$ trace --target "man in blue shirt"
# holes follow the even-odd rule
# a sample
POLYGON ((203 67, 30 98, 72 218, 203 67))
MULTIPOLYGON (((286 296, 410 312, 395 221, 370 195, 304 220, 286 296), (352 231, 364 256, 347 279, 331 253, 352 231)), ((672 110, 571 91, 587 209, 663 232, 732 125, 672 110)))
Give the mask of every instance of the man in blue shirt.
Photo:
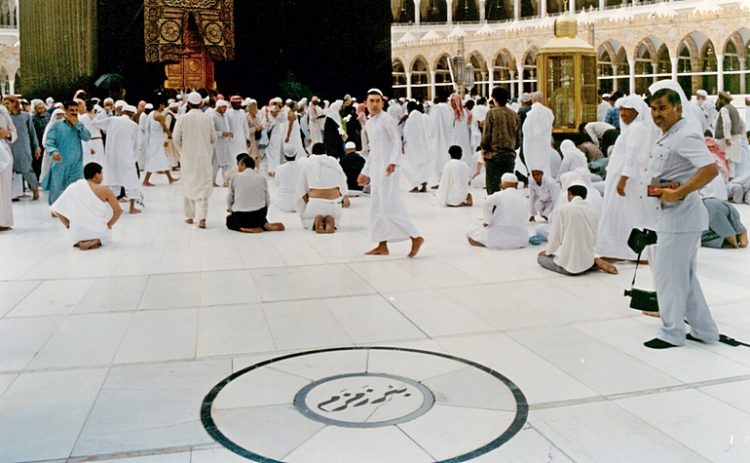
POLYGON ((78 102, 72 101, 65 104, 65 112, 64 119, 56 122, 50 128, 45 147, 47 154, 51 159, 49 172, 43 180, 43 186, 49 193, 48 201, 51 206, 67 187, 73 183, 83 178, 83 156, 82 141, 89 141, 91 137, 90 133, 78 119, 78 102))

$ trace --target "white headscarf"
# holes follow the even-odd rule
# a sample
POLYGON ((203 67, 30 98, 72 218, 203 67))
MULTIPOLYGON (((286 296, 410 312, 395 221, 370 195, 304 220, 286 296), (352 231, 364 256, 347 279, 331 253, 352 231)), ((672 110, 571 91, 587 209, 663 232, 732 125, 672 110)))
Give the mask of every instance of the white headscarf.
POLYGON ((677 92, 680 97, 683 110, 682 116, 687 120, 691 130, 694 130, 701 137, 703 137, 703 133, 702 129, 703 125, 703 115, 698 107, 691 104, 679 83, 671 79, 667 79, 656 82, 649 87, 649 91, 653 96, 658 90, 667 89, 677 92))
POLYGON ((335 122, 338 127, 340 132, 344 129, 342 127, 341 120, 340 109, 343 103, 343 100, 335 100, 326 111, 326 118, 328 118, 335 122))
POLYGON ((574 156, 578 155, 584 159, 586 159, 585 155, 582 151, 578 149, 573 141, 569 140, 565 140, 561 143, 560 147, 563 157, 574 156))

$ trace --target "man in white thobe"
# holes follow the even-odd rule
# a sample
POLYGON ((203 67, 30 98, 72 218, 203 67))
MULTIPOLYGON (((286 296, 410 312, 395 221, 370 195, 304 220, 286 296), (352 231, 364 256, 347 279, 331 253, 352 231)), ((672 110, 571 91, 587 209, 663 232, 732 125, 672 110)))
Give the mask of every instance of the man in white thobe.
POLYGON ((104 174, 104 184, 111 187, 117 195, 123 188, 130 202, 129 214, 136 214, 142 212, 135 207, 136 200, 140 199, 140 183, 136 165, 136 161, 141 145, 141 129, 132 119, 138 109, 131 105, 125 105, 121 110, 123 115, 102 119, 96 119, 91 123, 97 128, 107 133, 107 142, 105 146, 105 163, 108 169, 104 174))
POLYGON ((534 222, 537 214, 548 221, 555 207, 557 199, 559 195, 559 187, 556 181, 552 179, 541 170, 537 169, 531 170, 532 178, 529 182, 529 190, 530 194, 529 198, 530 222, 534 222))
POLYGON ((696 105, 703 117, 703 121, 700 121, 701 129, 704 133, 708 130, 714 133, 716 123, 718 114, 714 103, 709 100, 707 91, 700 89, 696 93, 696 105))
POLYGON ((597 108, 597 120, 600 122, 604 122, 607 114, 611 106, 609 102, 610 94, 606 93, 601 96, 602 100, 599 104, 597 108))
POLYGON ((410 220, 399 194, 399 173, 396 168, 400 163, 402 152, 401 138, 395 120, 383 111, 384 101, 383 93, 378 88, 368 91, 367 106, 370 116, 365 128, 369 142, 370 152, 365 166, 357 181, 362 187, 370 181, 371 188, 371 202, 370 235, 371 240, 379 243, 377 247, 366 253, 368 255, 389 255, 388 242, 411 239, 411 250, 407 257, 416 257, 424 241, 410 220))
POLYGON ((552 175, 551 162, 551 150, 552 132, 554 120, 554 112, 542 104, 543 96, 540 92, 535 92, 532 96, 532 108, 527 115, 522 128, 523 134, 523 148, 526 164, 529 170, 540 170, 548 177, 552 175))
POLYGON ((427 183, 429 179, 430 155, 428 146, 427 129, 427 116, 418 110, 417 102, 411 101, 407 104, 408 118, 404 124, 404 134, 403 132, 405 158, 410 167, 412 177, 411 182, 412 188, 411 192, 426 192, 427 183))
POLYGON ((437 188, 444 167, 450 159, 448 151, 450 144, 450 140, 453 124, 455 117, 451 108, 444 100, 432 106, 429 114, 428 125, 428 137, 430 152, 432 153, 430 179, 433 189, 437 188))
POLYGON ((285 162, 276 168, 276 180, 278 184, 278 193, 275 204, 280 211, 289 213, 302 211, 303 206, 302 201, 295 194, 298 186, 301 169, 300 162, 296 162, 297 153, 296 148, 292 143, 284 146, 284 152, 285 162))
POLYGON ((230 164, 237 155, 248 152, 247 144, 250 133, 249 124, 247 114, 242 108, 242 98, 237 95, 231 97, 230 101, 231 107, 226 112, 226 117, 231 135, 228 139, 228 147, 230 164))
POLYGON ((15 126, 8 111, 4 106, 0 105, 0 232, 10 230, 13 225, 12 194, 13 162, 14 161, 11 149, 11 144, 17 139, 17 134, 15 126))
POLYGON ((216 102, 215 110, 211 115, 216 133, 217 140, 214 146, 212 162, 212 178, 213 186, 217 188, 216 178, 220 169, 222 172, 222 178, 226 188, 228 185, 228 174, 235 156, 231 152, 231 144, 234 139, 234 134, 231 130, 228 115, 227 117, 229 104, 224 100, 220 100, 216 102))
POLYGON ((208 207, 208 200, 211 196, 213 183, 211 178, 212 172, 211 160, 213 151, 212 146, 217 140, 214 124, 211 117, 201 112, 202 98, 198 92, 193 92, 188 95, 189 111, 178 119, 173 136, 174 143, 181 153, 181 179, 183 183, 185 222, 192 225, 196 216, 199 222, 199 227, 205 230, 208 207))
POLYGON ((525 247, 529 244, 529 237, 527 227, 527 213, 526 200, 522 192, 517 189, 519 182, 514 173, 504 173, 501 178, 500 191, 494 193, 488 197, 484 207, 484 222, 482 226, 469 231, 467 235, 468 240, 471 245, 485 247, 492 249, 517 249, 525 247))
POLYGON ((309 110, 307 114, 310 137, 310 145, 323 142, 323 124, 325 121, 325 112, 322 108, 320 100, 317 96, 312 96, 309 110))

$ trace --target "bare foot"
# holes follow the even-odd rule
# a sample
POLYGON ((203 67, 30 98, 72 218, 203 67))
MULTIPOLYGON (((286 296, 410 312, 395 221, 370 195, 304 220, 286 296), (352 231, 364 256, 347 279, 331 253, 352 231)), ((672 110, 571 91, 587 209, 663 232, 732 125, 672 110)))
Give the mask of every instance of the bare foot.
POLYGON ((365 255, 389 255, 389 250, 387 244, 387 242, 381 242, 377 247, 371 250, 366 252, 365 255))
POLYGON ((731 237, 727 237, 725 240, 731 247, 735 248, 739 248, 739 244, 736 237, 734 236, 729 236, 731 237))
POLYGON ((416 193, 420 192, 420 188, 419 187, 415 187, 413 188, 408 192, 412 193, 416 193))
POLYGON ((647 316, 656 318, 660 318, 660 316, 659 312, 646 311, 642 311, 642 314, 647 316))
POLYGON ((748 233, 749 232, 745 231, 739 235, 739 247, 742 248, 747 248, 748 246, 748 233))
POLYGON ((180 178, 175 178, 171 177, 169 179, 169 183, 170 185, 180 180, 178 179, 180 178))
POLYGON ((141 210, 134 207, 130 207, 129 212, 131 214, 138 214, 142 212, 141 210))
POLYGON ((187 219, 186 218, 185 223, 191 225, 194 223, 194 220, 192 219, 187 219))
POLYGON ((267 223, 263 226, 265 230, 270 232, 283 231, 285 230, 285 226, 281 223, 267 223))
POLYGON ((9 231, 13 229, 11 227, 7 227, 3 226, 4 227, 0 227, 0 232, 9 231))
POLYGON ((240 228, 240 231, 243 233, 258 234, 263 232, 263 229, 259 228, 255 227, 257 228, 240 228))
POLYGON ((206 225, 206 221, 205 219, 201 219, 199 222, 199 228, 204 229, 208 228, 207 227, 206 225))
POLYGON ((435 190, 439 188, 439 185, 435 185, 429 188, 431 188, 431 189, 435 190))
POLYGON ((33 195, 32 200, 34 201, 38 201, 40 198, 40 193, 39 189, 33 191, 33 195))
POLYGON ((101 241, 97 239, 93 240, 87 240, 77 243, 80 250, 84 251, 89 250, 95 249, 101 247, 102 245, 101 241))
POLYGON ((143 182, 142 185, 146 187, 154 187, 155 185, 149 182, 143 182))
POLYGON ((471 244, 473 246, 481 247, 485 247, 485 245, 469 237, 467 237, 469 244, 471 244))
POLYGON ((323 233, 327 234, 331 234, 335 232, 336 227, 335 226, 335 219, 331 216, 326 216, 324 220, 325 220, 324 225, 324 229, 323 233))
POLYGON ((219 186, 218 184, 214 182, 213 185, 214 188, 218 188, 219 186))
POLYGON ((324 229, 324 217, 321 215, 317 215, 314 219, 313 226, 313 230, 317 233, 323 233, 324 229))
POLYGON ((412 247, 410 252, 408 255, 409 258, 415 258, 418 253, 425 240, 421 237, 411 238, 412 242, 412 247))
POLYGON ((419 190, 420 193, 426 193, 427 191, 427 186, 424 182, 419 190))
POLYGON ((595 263, 598 268, 609 274, 615 275, 619 273, 616 266, 600 258, 596 258, 595 263))
POLYGON ((469 207, 473 206, 473 198, 471 194, 469 193, 467 196, 466 200, 464 203, 464 205, 469 207))

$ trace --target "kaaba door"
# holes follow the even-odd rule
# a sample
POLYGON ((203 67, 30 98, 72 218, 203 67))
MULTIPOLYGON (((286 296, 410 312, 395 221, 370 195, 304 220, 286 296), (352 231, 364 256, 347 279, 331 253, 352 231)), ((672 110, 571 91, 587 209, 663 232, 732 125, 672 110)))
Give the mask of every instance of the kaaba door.
POLYGON ((176 63, 165 64, 166 75, 165 88, 178 89, 190 88, 195 89, 201 88, 212 89, 216 88, 214 67, 214 63, 198 34, 196 23, 189 14, 186 19, 187 25, 183 28, 185 32, 184 39, 184 48, 180 55, 181 60, 176 63))

